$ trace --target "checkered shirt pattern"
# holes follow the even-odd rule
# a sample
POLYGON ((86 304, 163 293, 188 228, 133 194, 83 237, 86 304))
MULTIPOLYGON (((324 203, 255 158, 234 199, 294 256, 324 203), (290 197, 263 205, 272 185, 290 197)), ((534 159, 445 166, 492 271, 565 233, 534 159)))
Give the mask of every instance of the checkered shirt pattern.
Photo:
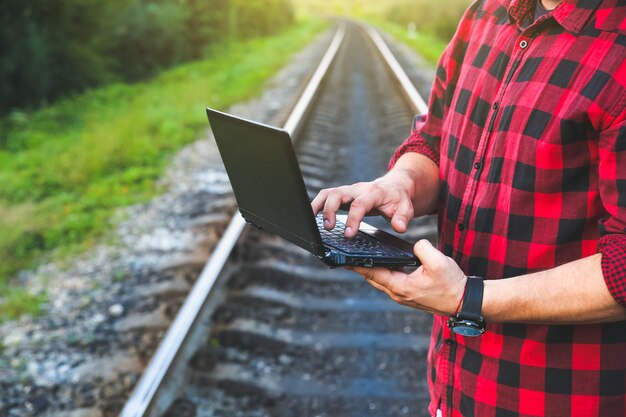
MULTIPOLYGON (((533 20, 535 0, 478 0, 470 6, 439 63, 427 114, 416 118, 411 135, 394 154, 390 166, 405 152, 419 152, 439 164, 441 183, 439 206, 440 250, 457 261, 465 273, 492 279, 511 277, 550 268, 600 252, 605 283, 616 301, 626 306, 626 0, 565 0, 547 15, 533 20)), ((626 416, 626 321, 605 324, 565 326, 488 323, 485 335, 473 339, 454 335, 445 324, 447 317, 435 316, 429 356, 430 414, 441 408, 444 416, 508 417, 513 416, 626 416)))

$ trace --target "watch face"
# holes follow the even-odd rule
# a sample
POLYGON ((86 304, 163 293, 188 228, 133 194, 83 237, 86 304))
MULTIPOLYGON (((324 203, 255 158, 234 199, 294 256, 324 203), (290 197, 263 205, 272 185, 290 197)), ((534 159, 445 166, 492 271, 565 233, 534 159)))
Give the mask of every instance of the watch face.
POLYGON ((458 324, 457 326, 453 326, 451 330, 457 334, 464 336, 468 336, 473 337, 481 335, 483 332, 482 330, 476 327, 470 326, 468 326, 464 324, 458 324))
POLYGON ((472 337, 479 336, 485 332, 484 325, 485 324, 481 325, 472 321, 466 320, 459 320, 455 318, 451 318, 448 322, 449 328, 455 333, 464 336, 468 336, 472 337))

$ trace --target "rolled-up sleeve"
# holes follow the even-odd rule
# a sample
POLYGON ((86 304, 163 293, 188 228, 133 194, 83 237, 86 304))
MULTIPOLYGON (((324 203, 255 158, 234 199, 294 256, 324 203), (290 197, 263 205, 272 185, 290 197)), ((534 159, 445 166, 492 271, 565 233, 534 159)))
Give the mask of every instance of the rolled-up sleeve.
POLYGON ((421 131, 427 120, 427 115, 417 115, 414 120, 412 130, 410 135, 395 152, 389 163, 389 169, 391 169, 399 158, 406 153, 413 152, 423 154, 432 160, 437 164, 439 164, 439 157, 438 146, 435 144, 439 142, 430 143, 422 136, 421 131))
POLYGON ((621 120, 617 120, 612 127, 602 133, 600 142, 599 167, 600 195, 608 216, 600 222, 601 237, 598 242, 597 249, 602 255, 601 263, 603 276, 609 291, 616 301, 626 308, 626 117, 623 109, 620 116, 621 120))

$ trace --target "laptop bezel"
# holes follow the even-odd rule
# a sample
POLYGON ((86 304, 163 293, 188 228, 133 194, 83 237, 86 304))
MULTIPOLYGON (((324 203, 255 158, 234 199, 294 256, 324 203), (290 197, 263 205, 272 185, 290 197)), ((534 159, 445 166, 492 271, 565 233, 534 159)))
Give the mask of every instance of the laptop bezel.
POLYGON ((370 236, 384 243, 407 253, 406 257, 393 257, 382 255, 354 254, 338 249, 323 242, 313 211, 305 208, 310 209, 310 201, 291 138, 289 132, 269 125, 250 120, 212 109, 207 107, 206 110, 223 162, 232 185, 239 210, 246 221, 255 226, 276 234, 282 237, 313 254, 330 266, 360 265, 365 266, 414 266, 419 264, 416 257, 412 256, 412 247, 411 243, 368 224, 362 222, 359 232, 370 236), (227 128, 228 124, 251 131, 257 129, 264 134, 270 134, 276 143, 272 143, 273 149, 281 153, 281 162, 286 162, 287 166, 290 185, 296 189, 296 194, 292 197, 296 203, 297 209, 303 211, 297 215, 303 223, 306 236, 300 236, 268 219, 255 213, 250 207, 242 207, 240 196, 235 187, 241 177, 241 172, 235 172, 235 161, 226 160, 234 157, 227 152, 226 136, 233 137, 227 128))

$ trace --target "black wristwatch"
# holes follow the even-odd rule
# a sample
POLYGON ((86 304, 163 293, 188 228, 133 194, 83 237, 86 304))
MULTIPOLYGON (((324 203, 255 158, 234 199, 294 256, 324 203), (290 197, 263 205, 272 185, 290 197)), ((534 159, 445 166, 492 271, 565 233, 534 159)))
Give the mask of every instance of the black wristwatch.
POLYGON ((485 331, 485 323, 481 314, 484 286, 483 278, 471 276, 469 276, 467 280, 464 298, 461 310, 456 316, 450 317, 447 324, 450 329, 455 333, 464 336, 481 336, 485 331))

